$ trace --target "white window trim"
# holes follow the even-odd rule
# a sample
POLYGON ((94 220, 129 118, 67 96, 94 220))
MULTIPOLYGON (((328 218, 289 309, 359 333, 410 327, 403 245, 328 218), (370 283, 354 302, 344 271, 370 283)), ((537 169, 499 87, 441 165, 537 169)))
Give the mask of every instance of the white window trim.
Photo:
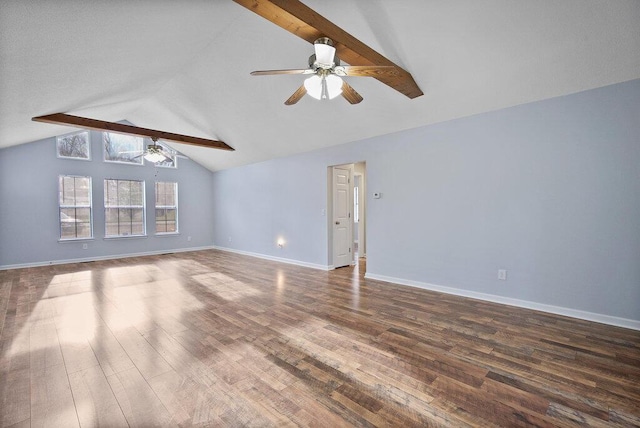
MULTIPOLYGON (((156 230, 156 236, 178 235, 180 233, 179 218, 179 202, 178 197, 179 187, 177 182, 168 182, 154 182, 154 189, 157 193, 157 183, 171 183, 175 185, 175 205, 155 205, 154 210, 154 223, 156 230), (175 208, 176 214, 176 232, 157 232, 157 220, 155 220, 155 209, 172 209, 175 208)), ((171 166, 167 168, 172 168, 171 166)))
MULTIPOLYGON (((103 188, 106 181, 111 180, 119 181, 140 182, 143 184, 142 189, 142 206, 143 232, 142 234, 120 235, 111 235, 107 236, 107 209, 136 209, 141 207, 137 205, 117 205, 107 206, 105 199, 104 204, 104 239, 125 239, 147 237, 146 207, 146 181, 144 180, 123 179, 111 178, 105 178, 103 182, 103 188)), ((105 190, 103 200, 107 195, 105 190)))
MULTIPOLYGON (((93 207, 93 188, 92 177, 88 176, 64 174, 60 174, 58 177, 58 186, 60 185, 60 177, 87 178, 89 179, 89 205, 66 205, 60 204, 60 200, 58 196, 58 235, 59 237, 58 242, 72 242, 94 240, 94 225, 93 216, 94 212, 93 207), (90 209, 90 230, 91 236, 89 237, 62 238, 62 231, 61 224, 62 226, 61 210, 64 208, 77 208, 77 207, 90 209)), ((60 192, 60 188, 58 188, 58 192, 60 192)))
POLYGON ((91 136, 89 131, 80 131, 76 132, 70 133, 56 137, 56 154, 57 158, 62 159, 66 159, 84 161, 92 161, 91 150, 91 136), (86 134, 87 146, 87 151, 88 157, 86 158, 67 156, 60 155, 58 147, 59 141, 64 138, 81 134, 86 134))
POLYGON ((134 162, 130 162, 109 160, 106 158, 105 135, 108 134, 115 134, 112 132, 101 132, 101 143, 103 155, 103 162, 108 163, 124 165, 141 166, 145 166, 145 162, 143 156, 142 156, 145 152, 145 143, 144 138, 135 136, 135 138, 140 138, 142 141, 142 147, 140 153, 140 163, 134 162))

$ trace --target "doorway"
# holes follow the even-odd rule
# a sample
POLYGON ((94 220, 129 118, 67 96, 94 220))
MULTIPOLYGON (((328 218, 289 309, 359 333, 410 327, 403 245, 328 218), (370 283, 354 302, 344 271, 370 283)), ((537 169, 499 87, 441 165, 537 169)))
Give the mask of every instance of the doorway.
POLYGON ((329 259, 333 268, 356 265, 359 257, 363 257, 366 253, 366 166, 364 162, 332 166, 328 168, 328 236, 329 259))

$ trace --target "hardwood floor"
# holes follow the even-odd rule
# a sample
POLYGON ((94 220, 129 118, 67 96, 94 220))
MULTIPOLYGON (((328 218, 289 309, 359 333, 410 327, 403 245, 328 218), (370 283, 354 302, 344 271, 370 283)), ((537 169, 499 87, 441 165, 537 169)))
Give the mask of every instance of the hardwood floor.
POLYGON ((0 271, 0 421, 3 426, 292 426, 336 427, 341 426, 640 426, 640 332, 365 279, 356 267, 325 272, 216 251, 187 253, 4 271, 0 271))

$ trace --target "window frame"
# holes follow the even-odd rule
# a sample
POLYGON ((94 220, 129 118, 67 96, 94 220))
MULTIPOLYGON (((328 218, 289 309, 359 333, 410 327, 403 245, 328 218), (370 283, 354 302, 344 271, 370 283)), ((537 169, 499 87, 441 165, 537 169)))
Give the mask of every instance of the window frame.
POLYGON ((89 131, 78 131, 76 132, 70 133, 56 137, 56 152, 57 158, 62 159, 66 159, 86 161, 91 161, 91 137, 89 131), (65 156, 60 153, 60 142, 65 139, 73 137, 79 135, 85 135, 84 142, 87 149, 87 157, 69 156, 65 156))
POLYGON ((144 160, 143 155, 145 152, 145 142, 143 137, 136 136, 123 134, 112 132, 102 132, 102 136, 101 140, 103 153, 103 162, 110 163, 119 164, 140 166, 144 166, 144 160), (140 141, 140 150, 131 150, 134 151, 139 152, 139 161, 135 161, 113 160, 107 159, 107 147, 106 141, 107 135, 115 135, 119 136, 123 135, 140 141))
POLYGON ((87 176, 64 174, 60 174, 58 177, 58 214, 59 242, 79 241, 88 240, 93 240, 94 238, 93 217, 92 176, 87 176), (89 208, 89 221, 90 237, 77 237, 77 226, 75 231, 76 236, 72 238, 64 238, 62 234, 62 210, 71 208, 75 209, 80 208, 89 208), (63 203, 64 197, 64 193, 61 187, 63 183, 63 178, 74 178, 74 194, 75 192, 75 178, 81 178, 88 179, 88 190, 89 202, 88 206, 75 204, 71 205, 65 204, 63 203))
MULTIPOLYGON (((160 182, 156 181, 154 185, 155 195, 154 211, 154 215, 155 235, 175 235, 179 234, 179 212, 178 189, 178 182, 170 181, 164 181, 160 182), (158 223, 157 210, 162 210, 175 209, 175 231, 167 232, 158 232, 158 223), (158 183, 166 184, 173 184, 174 190, 174 205, 158 205, 158 183)), ((167 223, 165 219, 165 227, 167 223)))
MULTIPOLYGON (((109 178, 105 178, 103 182, 104 186, 104 239, 137 238, 147 236, 146 207, 146 180, 109 178), (117 235, 109 235, 107 225, 108 219, 108 215, 107 213, 109 209, 118 209, 118 232, 120 232, 120 209, 128 209, 130 210, 142 208, 142 234, 134 234, 132 233, 128 235, 118 233, 117 235), (110 205, 107 199, 109 195, 107 190, 108 182, 111 181, 116 181, 116 189, 119 189, 119 182, 134 182, 142 184, 142 205, 110 205)), ((133 210, 130 215, 131 219, 130 222, 131 226, 129 230, 133 230, 133 210)), ((116 194, 116 200, 119 199, 116 194)))

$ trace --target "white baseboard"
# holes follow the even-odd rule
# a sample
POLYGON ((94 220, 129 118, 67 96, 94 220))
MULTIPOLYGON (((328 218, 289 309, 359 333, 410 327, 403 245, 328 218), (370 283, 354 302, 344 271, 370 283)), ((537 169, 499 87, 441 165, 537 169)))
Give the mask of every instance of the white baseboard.
POLYGON ((283 258, 256 253, 233 249, 225 247, 214 246, 213 248, 218 250, 249 256, 267 260, 290 264, 305 267, 327 271, 332 269, 332 267, 323 265, 305 262, 292 259, 283 258))
POLYGON ((540 311, 616 326, 636 330, 640 330, 640 321, 584 311, 529 301, 495 295, 436 285, 422 282, 392 277, 370 273, 366 273, 364 278, 382 281, 424 289, 428 290, 497 303, 540 311))
POLYGON ((197 251, 214 249, 214 246, 206 246, 202 247, 198 247, 175 249, 156 250, 154 251, 113 255, 99 256, 71 259, 40 262, 8 265, 0 265, 0 270, 18 269, 22 268, 37 267, 55 265, 75 263, 90 262, 104 260, 108 260, 133 257, 147 256, 163 254, 197 251))

